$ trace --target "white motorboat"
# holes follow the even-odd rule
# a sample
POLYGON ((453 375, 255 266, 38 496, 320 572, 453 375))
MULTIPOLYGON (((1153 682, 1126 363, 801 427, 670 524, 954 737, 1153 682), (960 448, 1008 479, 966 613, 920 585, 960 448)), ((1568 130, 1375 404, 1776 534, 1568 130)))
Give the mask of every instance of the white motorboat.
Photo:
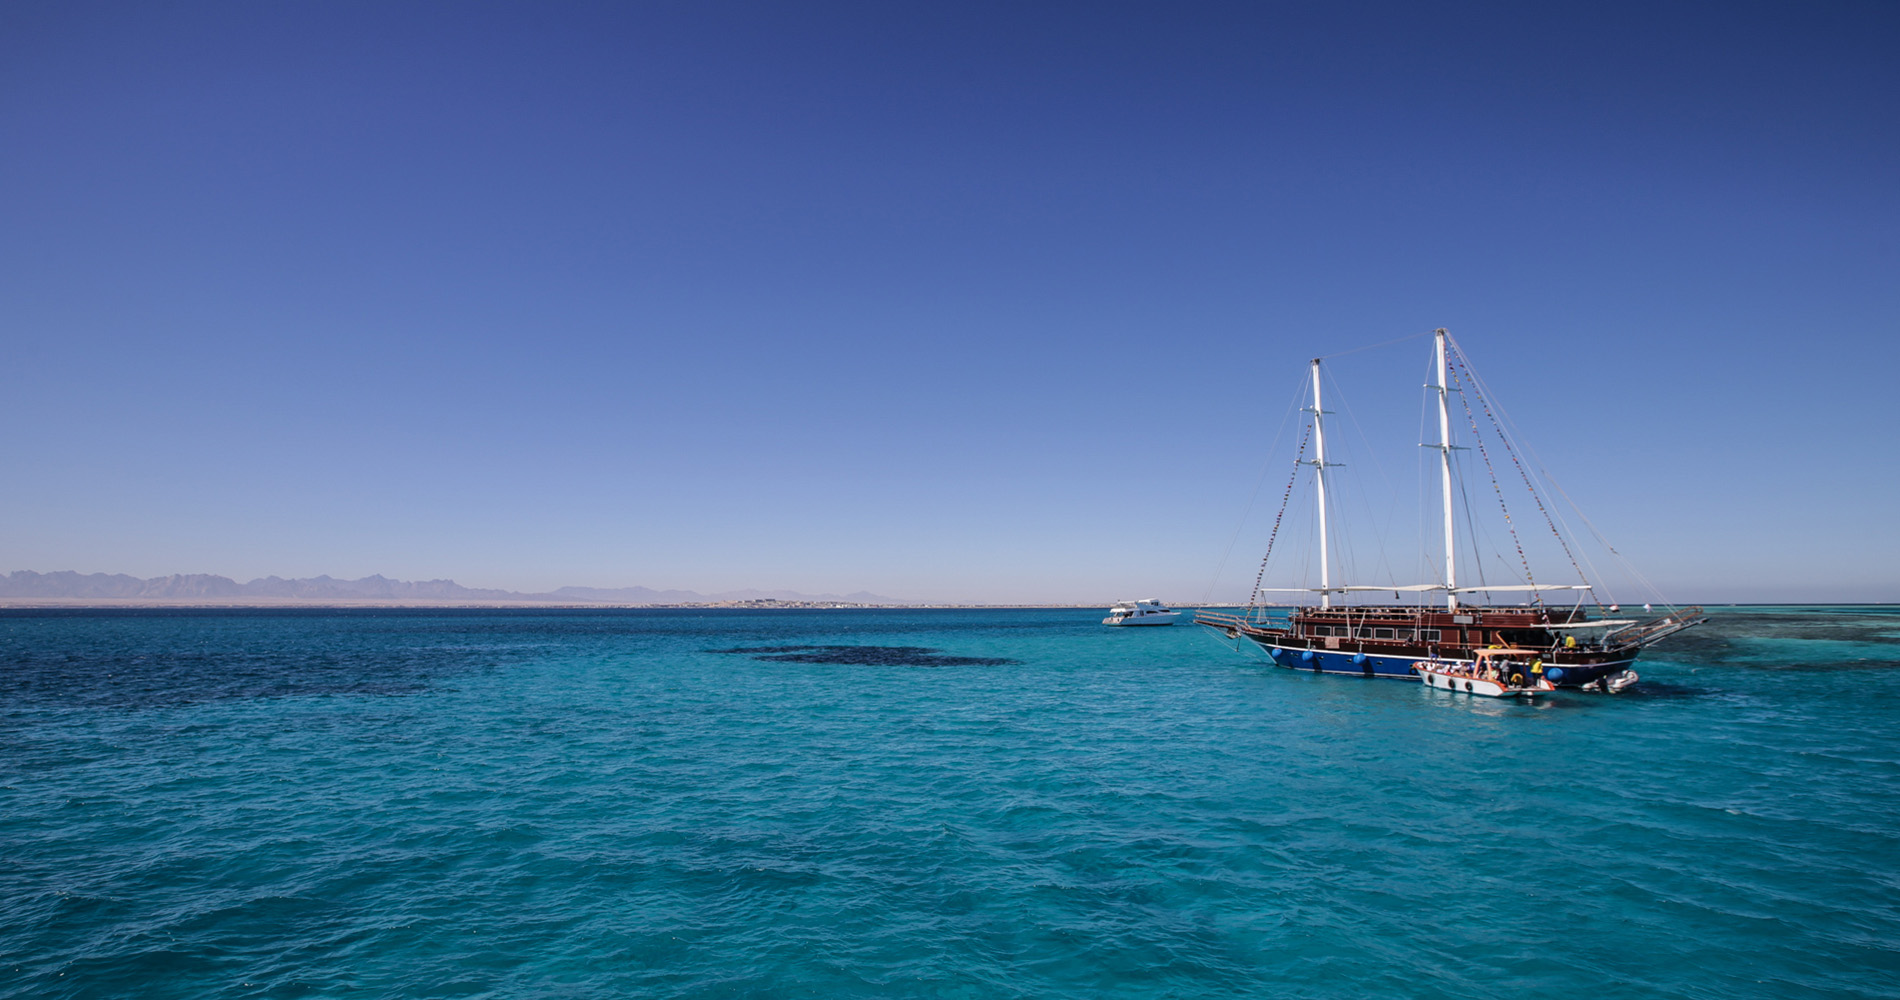
POLYGON ((1634 685, 1641 677, 1633 670, 1626 669, 1617 673, 1606 676, 1585 686, 1584 690, 1595 690, 1612 694, 1619 693, 1634 685))
POLYGON ((1103 625, 1118 626, 1170 625, 1180 618, 1180 613, 1167 609, 1159 600, 1145 599, 1119 603, 1109 610, 1109 616, 1103 620, 1103 625))
POLYGON ((1540 654, 1532 650, 1509 648, 1488 648, 1476 651, 1474 660, 1465 661, 1428 659, 1417 662, 1414 667, 1420 679, 1427 687, 1490 697, 1535 697, 1556 688, 1544 675, 1540 654))

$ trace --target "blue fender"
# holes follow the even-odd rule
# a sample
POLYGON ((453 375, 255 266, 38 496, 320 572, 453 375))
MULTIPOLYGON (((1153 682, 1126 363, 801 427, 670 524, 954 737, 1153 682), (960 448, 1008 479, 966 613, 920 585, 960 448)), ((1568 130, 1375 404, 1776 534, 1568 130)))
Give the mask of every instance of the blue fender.
POLYGON ((1351 658, 1351 662, 1355 665, 1364 665, 1368 659, 1367 655, 1362 652, 1354 654, 1351 658))
POLYGON ((1310 662, 1314 660, 1317 655, 1311 650, 1307 650, 1300 653, 1300 660, 1303 662, 1310 662))
POLYGON ((1283 662, 1287 655, 1287 651, 1277 648, 1268 649, 1268 654, 1271 659, 1277 663, 1283 662))
POLYGON ((1564 672, 1562 668, 1558 667, 1551 667, 1546 669, 1545 676, 1548 680, 1554 683, 1562 679, 1564 672))

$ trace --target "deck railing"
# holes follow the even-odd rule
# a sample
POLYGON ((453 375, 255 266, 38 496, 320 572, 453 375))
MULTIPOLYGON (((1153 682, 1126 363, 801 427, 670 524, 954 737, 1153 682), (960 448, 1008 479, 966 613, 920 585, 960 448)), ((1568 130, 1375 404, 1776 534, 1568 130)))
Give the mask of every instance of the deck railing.
POLYGON ((1703 607, 1695 606, 1678 609, 1663 617, 1646 622, 1615 633, 1608 638, 1618 646, 1646 646, 1670 635, 1706 621, 1706 615, 1703 607))
POLYGON ((1197 611, 1194 618, 1194 623, 1219 629, 1231 636, 1249 628, 1272 627, 1275 622, 1228 613, 1205 611, 1197 611))

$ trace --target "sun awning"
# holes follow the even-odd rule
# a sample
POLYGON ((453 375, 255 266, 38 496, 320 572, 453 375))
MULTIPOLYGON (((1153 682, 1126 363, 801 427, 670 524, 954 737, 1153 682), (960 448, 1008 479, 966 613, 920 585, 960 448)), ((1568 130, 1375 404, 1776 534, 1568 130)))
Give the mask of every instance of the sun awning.
MULTIPOLYGON (((1389 586, 1363 585, 1339 586, 1324 588, 1260 588, 1260 592, 1338 593, 1357 592, 1419 592, 1442 591, 1450 589, 1441 584, 1420 584, 1389 586)), ((1467 593, 1501 591, 1520 591, 1592 590, 1592 585, 1496 585, 1454 588, 1456 593, 1467 593)))
POLYGON ((1592 590, 1592 586, 1587 584, 1577 585, 1527 585, 1495 585, 1472 587, 1460 587, 1455 590, 1460 593, 1473 592, 1508 591, 1544 591, 1567 590, 1592 590))

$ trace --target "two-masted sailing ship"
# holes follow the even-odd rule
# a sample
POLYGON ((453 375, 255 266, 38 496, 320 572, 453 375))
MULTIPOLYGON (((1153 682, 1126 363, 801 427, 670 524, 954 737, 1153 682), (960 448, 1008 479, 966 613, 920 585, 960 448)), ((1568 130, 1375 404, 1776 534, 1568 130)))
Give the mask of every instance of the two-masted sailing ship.
MULTIPOLYGON (((1443 579, 1410 585, 1341 584, 1334 581, 1329 560, 1327 454, 1319 359, 1312 361, 1310 420, 1295 465, 1312 467, 1317 502, 1319 586, 1294 590, 1317 595, 1317 604, 1276 608, 1262 602, 1258 581, 1244 613, 1200 612, 1194 620, 1233 639, 1251 641, 1282 667, 1356 676, 1419 680, 1421 664, 1476 664, 1485 649, 1527 650, 1544 678, 1557 687, 1619 691, 1637 679, 1631 667, 1643 649, 1662 638, 1705 621, 1701 607, 1679 608, 1649 620, 1618 617, 1619 605, 1598 603, 1593 583, 1539 584, 1526 571, 1524 583, 1461 585, 1454 508, 1453 451, 1449 398, 1452 393, 1477 387, 1475 376, 1454 388, 1449 360, 1457 345, 1443 328, 1434 332, 1435 386, 1438 442, 1424 446, 1437 451, 1443 534, 1443 579), (1401 600, 1390 603, 1354 603, 1355 596, 1389 592, 1401 600), (1579 600, 1561 605, 1546 602, 1544 594, 1569 591, 1579 600), (1526 595, 1522 604, 1488 603, 1497 593, 1526 595), (1417 603, 1401 602, 1407 592, 1417 597, 1417 603), (1310 459, 1305 452, 1306 439, 1314 446, 1310 459)), ((1470 364, 1457 352, 1459 368, 1468 373, 1470 364)))

